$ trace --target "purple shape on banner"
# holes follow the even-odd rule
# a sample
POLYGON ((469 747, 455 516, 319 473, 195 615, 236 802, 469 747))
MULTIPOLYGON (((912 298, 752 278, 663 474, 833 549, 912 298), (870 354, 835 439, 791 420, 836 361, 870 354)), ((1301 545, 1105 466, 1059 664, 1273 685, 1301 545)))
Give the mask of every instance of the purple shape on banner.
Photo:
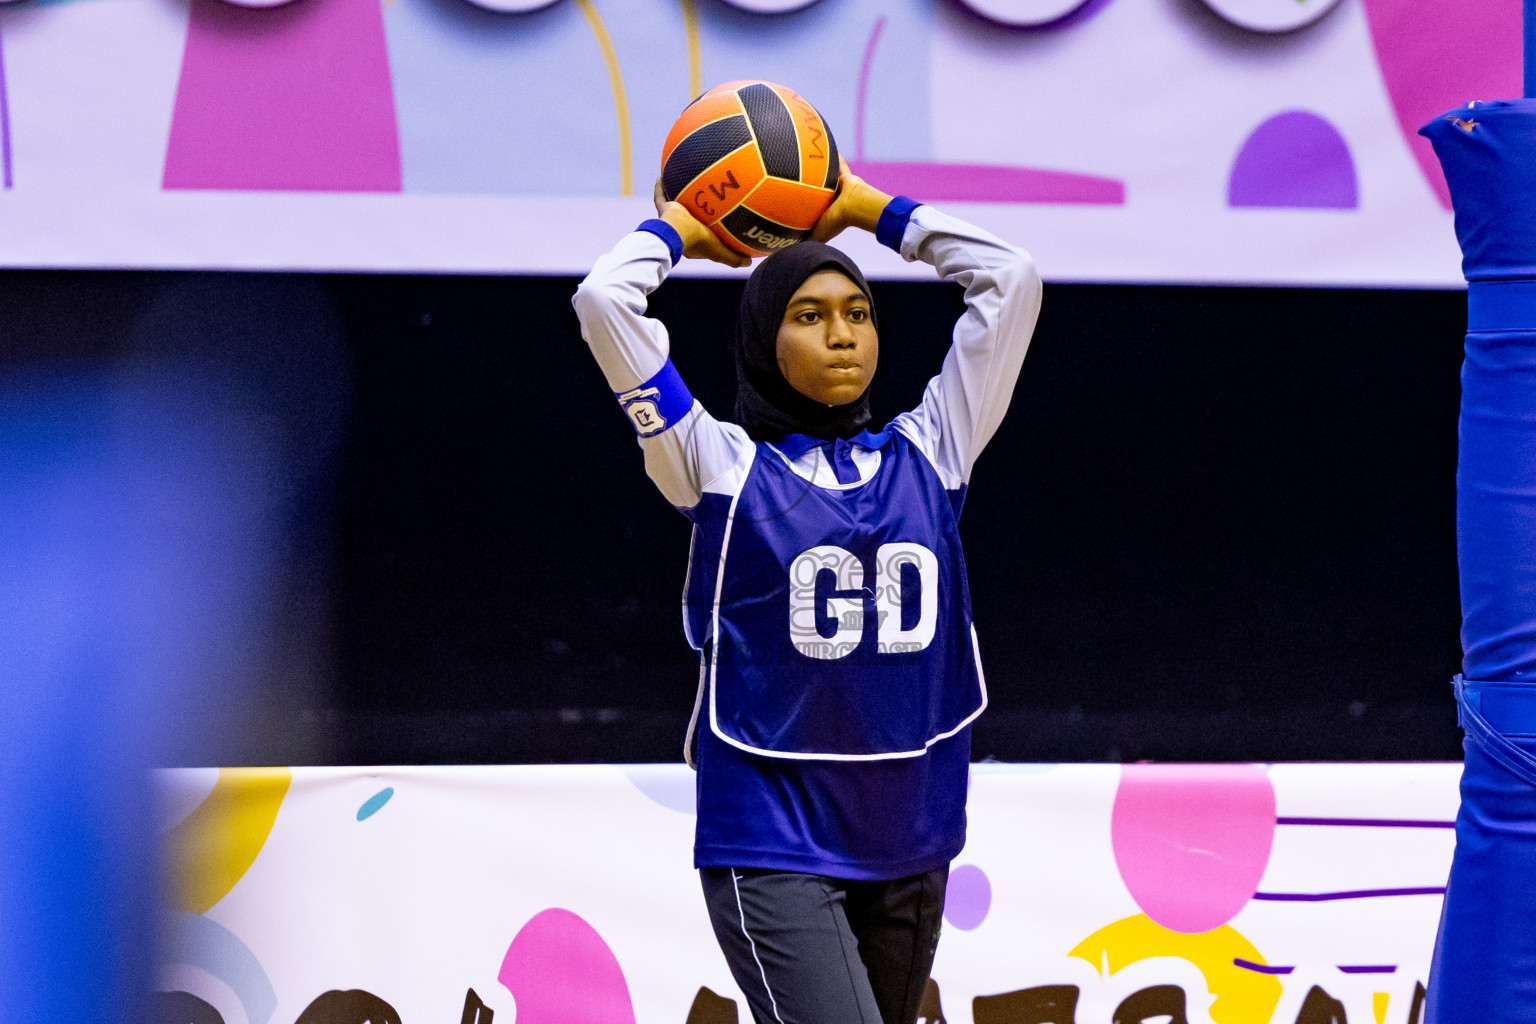
POLYGON ((1277 817, 1277 825, 1406 828, 1441 828, 1450 829, 1455 827, 1455 822, 1418 819, 1321 818, 1292 817, 1277 817))
POLYGON ((1422 887, 1368 890, 1358 890, 1323 893, 1277 893, 1255 892, 1252 898, 1256 900, 1299 902, 1320 902, 1353 899, 1422 895, 1444 895, 1447 889, 1443 886, 1435 887, 1422 887))
POLYGON ((10 120, 3 51, 3 39, 0 39, 0 175, 3 175, 3 188, 8 189, 13 188, 13 179, 10 120))
POLYGON ((874 21, 864 52, 857 84, 855 114, 855 151, 857 160, 862 161, 865 153, 865 117, 868 81, 875 51, 882 31, 887 19, 882 15, 874 21))
POLYGON ((614 955, 596 930, 579 916, 567 910, 554 908, 542 911, 526 923, 509 946, 497 978, 511 992, 516 1002, 517 1024, 636 1024, 625 977, 614 955))
POLYGON ((1052 31, 1076 26, 1096 14, 1109 4, 1110 0, 1079 0, 1078 5, 1051 20, 1026 24, 1020 24, 1008 21, 1001 15, 995 17, 971 3, 962 0, 959 8, 974 15, 993 27, 999 26, 1007 30, 1022 32, 1052 31))
POLYGON ((943 916, 952 926, 965 931, 973 930, 984 921, 990 908, 991 896, 990 881, 983 870, 973 865, 965 865, 953 870, 948 878, 943 916))
POLYGON ((1395 973, 1396 965, 1357 965, 1351 966, 1339 965, 1338 969, 1343 973, 1350 974, 1386 974, 1395 973))
POLYGON ((693 772, 681 769, 681 765, 669 765, 638 764, 620 766, 627 779, 644 795, 658 804, 676 812, 691 815, 696 814, 696 780, 693 772))
POLYGON ((1324 118, 1306 111, 1294 110, 1275 115, 1260 125, 1247 139, 1234 162, 1228 186, 1228 205, 1235 207, 1277 207, 1346 209, 1358 207, 1358 191, 1353 158, 1341 134, 1324 118))
POLYGON ((401 184, 400 151, 380 0, 301 0, 273 8, 246 8, 220 0, 192 0, 189 28, 170 133, 163 184, 168 189, 282 190, 287 191, 400 191, 401 184))
POLYGON ((851 170, 884 191, 924 201, 1122 205, 1125 201, 1125 189, 1122 181, 1077 173, 1006 166, 850 160, 851 170))
POLYGON ((1396 112, 1399 127, 1421 170, 1445 210, 1451 210, 1451 199, 1441 167, 1429 141, 1417 134, 1419 127, 1450 109, 1475 100, 1520 96, 1522 51, 1521 4, 1516 0, 1474 4, 1425 2, 1421 0, 1363 0, 1379 67, 1396 112))
POLYGON ((1259 973, 1273 975, 1289 975, 1296 969, 1292 966, 1274 966, 1258 964, 1241 958, 1233 958, 1233 966, 1259 973))
POLYGON ((1055 20, 1025 27, 1025 31, 1052 31, 1075 27, 1097 14, 1109 4, 1110 0, 1086 0, 1081 5, 1069 11, 1055 20))

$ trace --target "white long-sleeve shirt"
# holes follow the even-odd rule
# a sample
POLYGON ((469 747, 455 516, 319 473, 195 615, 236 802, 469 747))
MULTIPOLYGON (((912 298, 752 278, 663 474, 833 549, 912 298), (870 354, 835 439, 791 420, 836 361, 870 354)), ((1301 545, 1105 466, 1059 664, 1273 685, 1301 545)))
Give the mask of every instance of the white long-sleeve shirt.
MULTIPOLYGON (((939 373, 929 383, 920 404, 890 423, 923 450, 951 491, 965 487, 977 456, 997 429, 1007 409, 1040 309, 1042 285, 1029 254, 982 230, 927 206, 914 208, 899 244, 902 257, 933 264, 941 278, 964 287, 966 311, 954 327, 952 344, 939 373)), ((578 289, 574 301, 584 336, 615 395, 627 394, 654 378, 669 361, 670 344, 665 325, 645 315, 648 298, 673 268, 667 244, 658 235, 636 230, 600 259, 578 289)), ((685 510, 695 507, 706 492, 728 492, 750 464, 755 445, 739 426, 715 419, 695 401, 687 414, 664 430, 639 438, 648 474, 671 504, 685 510)), ((795 472, 810 480, 831 478, 822 449, 813 448, 794 461, 795 472)), ((868 451, 856 450, 853 457, 863 479, 872 472, 877 461, 868 451)))

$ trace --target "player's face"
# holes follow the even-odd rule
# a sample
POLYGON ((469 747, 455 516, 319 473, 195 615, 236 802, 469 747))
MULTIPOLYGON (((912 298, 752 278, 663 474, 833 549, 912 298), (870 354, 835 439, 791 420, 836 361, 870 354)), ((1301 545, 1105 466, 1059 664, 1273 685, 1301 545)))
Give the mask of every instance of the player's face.
POLYGON ((776 362, 788 383, 803 395, 830 407, 855 402, 867 389, 877 366, 878 342, 868 299, 853 281, 835 270, 821 270, 809 277, 790 298, 776 335, 776 362))

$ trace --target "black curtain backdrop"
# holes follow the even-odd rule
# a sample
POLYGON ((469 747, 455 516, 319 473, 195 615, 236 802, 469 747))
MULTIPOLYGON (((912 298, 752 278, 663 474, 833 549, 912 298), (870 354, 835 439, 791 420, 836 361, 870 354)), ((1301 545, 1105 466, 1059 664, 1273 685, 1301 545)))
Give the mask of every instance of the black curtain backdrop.
MULTIPOLYGON (((1012 760, 1396 760, 1460 758, 1449 680, 1459 662, 1453 501, 1459 368, 1464 292, 1051 285, 1011 411, 977 466, 961 524, 992 707, 976 727, 975 756, 1012 760)), ((0 370, 8 374, 115 372, 167 344, 134 329, 147 313, 194 297, 196 328, 175 340, 242 381, 301 467, 289 590, 304 593, 303 613, 278 618, 257 728, 233 735, 226 761, 351 763, 676 760, 695 689, 698 663, 682 637, 679 601, 690 527, 648 483, 633 435, 579 337, 567 278, 8 271, 0 275, 0 370), (284 654, 290 633, 310 636, 305 659, 284 654)), ((875 283, 883 353, 874 399, 878 423, 914 404, 941 360, 962 305, 958 288, 935 283, 875 283)), ((674 360, 696 396, 720 416, 732 409, 731 330, 740 284, 676 279, 655 294, 651 310, 671 328, 674 360)))

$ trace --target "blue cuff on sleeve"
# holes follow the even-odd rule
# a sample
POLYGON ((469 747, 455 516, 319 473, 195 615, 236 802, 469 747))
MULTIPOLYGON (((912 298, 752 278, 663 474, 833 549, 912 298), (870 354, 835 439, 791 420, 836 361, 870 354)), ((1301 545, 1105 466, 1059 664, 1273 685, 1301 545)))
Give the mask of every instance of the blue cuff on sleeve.
POLYGON ((922 204, 904 196, 896 196, 890 201, 882 212, 877 224, 876 237, 879 242, 895 251, 900 252, 901 241, 911 216, 912 211, 922 204))
POLYGON ((679 234, 673 227, 663 220, 656 218, 646 220, 639 224, 636 230, 649 232, 662 239, 667 245, 670 250, 672 265, 676 266, 683 259, 683 243, 679 234))
POLYGON ((679 421, 693 408, 694 400, 669 358, 662 368, 651 378, 633 389, 615 395, 640 437, 648 437, 660 434, 679 421))
POLYGON ((1479 280, 1468 283, 1468 332, 1536 331, 1536 280, 1479 280))

